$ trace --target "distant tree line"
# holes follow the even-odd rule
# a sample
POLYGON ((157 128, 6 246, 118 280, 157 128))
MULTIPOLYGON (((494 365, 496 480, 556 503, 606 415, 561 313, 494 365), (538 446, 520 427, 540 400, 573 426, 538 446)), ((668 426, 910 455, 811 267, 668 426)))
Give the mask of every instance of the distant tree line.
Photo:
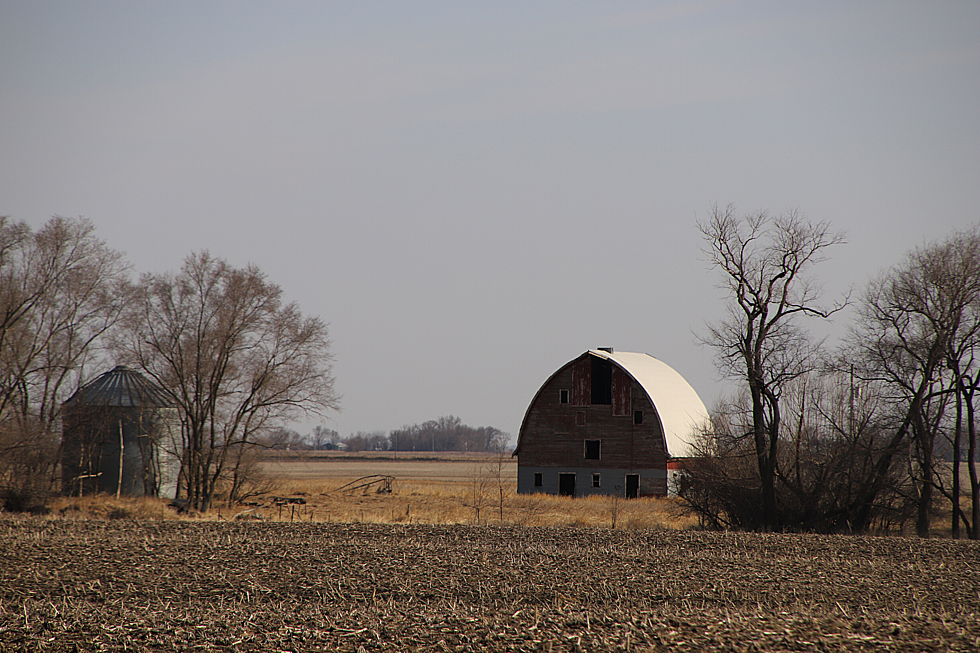
POLYGON ((317 425, 310 434, 305 436, 290 430, 282 430, 274 434, 268 442, 269 447, 275 449, 310 450, 383 451, 484 452, 499 453, 505 450, 510 435, 492 426, 474 427, 463 424, 458 417, 451 415, 390 431, 359 432, 343 437, 336 431, 317 425))
POLYGON ((739 216, 732 208, 715 208, 701 229, 710 263, 719 270, 729 298, 727 318, 711 326, 702 341, 715 350, 720 371, 738 383, 738 390, 713 410, 711 424, 704 427, 695 457, 688 462, 689 481, 682 498, 711 527, 858 533, 912 523, 921 537, 929 536, 942 499, 953 536, 980 537, 980 480, 977 468, 976 398, 980 383, 980 226, 913 249, 904 259, 869 284, 854 302, 848 296, 825 306, 810 268, 824 260, 827 248, 843 244, 843 236, 794 212, 774 217, 764 212, 739 216), (828 350, 805 331, 801 318, 827 319, 851 303, 857 309, 847 337, 836 350, 828 350))
POLYGON ((445 417, 391 431, 388 436, 388 451, 442 451, 499 453, 503 451, 509 438, 507 434, 493 427, 472 427, 462 424, 458 417, 450 415, 445 417))

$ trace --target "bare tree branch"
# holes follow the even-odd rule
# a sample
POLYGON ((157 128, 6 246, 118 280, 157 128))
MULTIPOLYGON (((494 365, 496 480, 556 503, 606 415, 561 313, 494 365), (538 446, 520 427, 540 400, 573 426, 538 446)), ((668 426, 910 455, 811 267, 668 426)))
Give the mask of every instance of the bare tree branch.
POLYGON ((719 368, 726 376, 746 383, 752 401, 753 435, 760 478, 762 522, 767 530, 778 527, 775 485, 780 425, 780 397, 784 386, 813 367, 817 348, 793 319, 799 315, 826 319, 847 306, 847 298, 829 307, 818 307, 819 287, 805 276, 812 266, 823 261, 827 248, 844 242, 843 234, 831 232, 827 223, 810 223, 797 210, 774 218, 764 211, 740 216, 730 204, 723 209, 713 207, 708 220, 698 225, 706 243, 704 251, 710 264, 722 271, 722 286, 732 297, 727 320, 708 327, 708 335, 700 341, 716 349, 719 368))
POLYGON ((184 476, 191 506, 204 511, 210 506, 217 484, 229 464, 236 465, 248 457, 229 455, 254 444, 259 436, 302 414, 322 415, 340 406, 331 371, 332 357, 326 324, 316 318, 302 316, 296 304, 282 304, 282 291, 253 266, 238 270, 204 252, 189 256, 178 274, 144 275, 135 291, 136 298, 116 345, 123 356, 168 390, 181 411, 185 443, 184 476))

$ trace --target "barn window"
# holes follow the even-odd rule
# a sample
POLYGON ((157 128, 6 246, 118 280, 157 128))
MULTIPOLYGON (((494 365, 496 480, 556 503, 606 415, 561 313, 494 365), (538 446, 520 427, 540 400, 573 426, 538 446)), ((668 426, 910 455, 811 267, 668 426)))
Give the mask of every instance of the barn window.
POLYGON ((607 360, 601 359, 593 356, 591 366, 591 404, 596 405, 612 405, 612 364, 607 360))
POLYGON ((592 487, 595 488, 599 488, 600 486, 600 473, 593 473, 592 476, 592 487))
POLYGON ((565 389, 560 389, 560 404, 569 404, 569 390, 565 389))
POLYGON ((600 459, 600 440, 585 440, 585 459, 597 460, 600 459))
POLYGON ((539 472, 534 472, 534 487, 543 487, 543 473, 539 472))
POLYGON ((582 426, 586 424, 586 413, 583 411, 578 411, 576 415, 576 425, 582 426))
POLYGON ((643 410, 635 410, 633 416, 633 423, 636 425, 641 425, 643 422, 643 410))

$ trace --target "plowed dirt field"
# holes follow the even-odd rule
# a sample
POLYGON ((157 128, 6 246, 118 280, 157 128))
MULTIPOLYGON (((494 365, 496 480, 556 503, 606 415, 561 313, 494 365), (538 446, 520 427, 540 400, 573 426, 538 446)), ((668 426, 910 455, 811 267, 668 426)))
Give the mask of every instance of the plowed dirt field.
POLYGON ((962 541, 591 529, 354 524, 88 521, 0 518, 0 650, 5 651, 610 651, 976 651, 980 646, 980 544, 962 541))

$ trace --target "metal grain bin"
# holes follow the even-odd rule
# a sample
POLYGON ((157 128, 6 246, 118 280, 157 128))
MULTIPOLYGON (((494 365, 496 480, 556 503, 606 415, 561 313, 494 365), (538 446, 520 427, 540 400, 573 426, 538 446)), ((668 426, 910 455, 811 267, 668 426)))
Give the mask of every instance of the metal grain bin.
POLYGON ((177 477, 180 468, 181 442, 177 411, 164 391, 137 372, 125 366, 118 366, 77 390, 63 405, 62 485, 64 494, 78 496, 97 492, 133 496, 157 496, 172 498, 176 495, 177 477))

